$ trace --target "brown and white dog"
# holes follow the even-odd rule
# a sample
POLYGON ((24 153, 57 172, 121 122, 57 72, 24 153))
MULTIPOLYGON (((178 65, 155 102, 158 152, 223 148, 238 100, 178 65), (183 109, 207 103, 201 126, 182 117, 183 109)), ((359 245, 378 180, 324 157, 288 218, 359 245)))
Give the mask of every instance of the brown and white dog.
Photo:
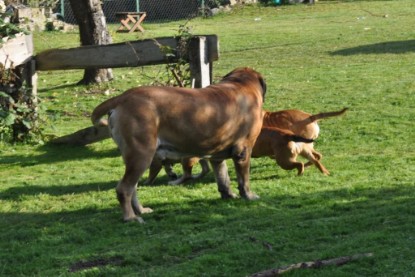
POLYGON ((192 89, 172 87, 141 87, 128 90, 122 94, 106 101, 97 106, 92 113, 91 120, 96 125, 106 124, 100 120, 105 114, 109 114, 108 123, 112 137, 120 149, 125 165, 125 173, 116 188, 117 196, 123 212, 123 217, 125 221, 135 220, 143 222, 139 214, 152 212, 151 208, 144 208, 140 203, 137 197, 137 182, 139 178, 150 165, 155 155, 161 159, 177 159, 193 157, 208 157, 214 172, 221 198, 233 198, 237 196, 230 189, 230 180, 225 159, 232 158, 236 170, 239 192, 242 197, 248 199, 257 199, 257 195, 250 191, 249 182, 249 172, 251 151, 262 125, 262 106, 266 90, 266 85, 262 76, 257 72, 249 68, 237 68, 225 76, 219 83, 200 89, 192 89))
MULTIPOLYGON (((299 110, 285 110, 274 112, 265 111, 263 119, 263 128, 267 126, 290 130, 292 132, 296 135, 305 138, 314 140, 318 137, 320 129, 317 123, 317 121, 325 118, 342 115, 346 112, 347 108, 345 108, 339 111, 321 113, 313 115, 299 110)), ((295 145, 297 145, 296 150, 297 154, 302 156, 308 160, 305 166, 309 166, 313 164, 325 175, 329 175, 329 172, 320 161, 322 157, 321 153, 315 151, 313 143, 307 143, 305 144, 300 142, 295 145)), ((254 147, 263 147, 260 145, 262 140, 258 139, 254 147)), ((299 175, 303 173, 299 171, 299 175)))

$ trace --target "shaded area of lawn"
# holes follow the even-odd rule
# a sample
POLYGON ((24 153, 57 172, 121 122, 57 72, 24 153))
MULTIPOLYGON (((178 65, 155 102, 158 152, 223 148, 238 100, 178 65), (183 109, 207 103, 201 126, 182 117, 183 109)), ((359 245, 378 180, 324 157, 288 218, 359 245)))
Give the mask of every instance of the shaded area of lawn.
MULTIPOLYGON (((310 270, 310 274, 330 273, 335 269, 337 273, 359 275, 382 273, 384 267, 392 264, 379 264, 385 258, 408 255, 415 243, 403 243, 413 236, 413 227, 410 221, 414 219, 413 207, 415 203, 411 186, 380 189, 363 189, 352 192, 342 189, 296 195, 279 195, 275 198, 264 196, 260 201, 250 202, 242 200, 199 199, 180 204, 176 203, 152 204, 155 213, 143 216, 148 224, 130 223, 126 224, 121 221, 118 207, 102 209, 86 209, 53 213, 1 213, 2 223, 6 222, 14 229, 5 229, 1 235, 2 248, 6 247, 14 252, 12 256, 3 251, 0 255, 2 262, 2 273, 6 275, 15 274, 18 267, 21 275, 37 274, 30 267, 26 268, 26 261, 38 264, 37 273, 57 275, 76 269, 80 271, 100 268, 100 274, 113 274, 120 276, 125 272, 136 272, 142 276, 196 276, 198 269, 209 266, 209 276, 240 276, 270 268, 308 260, 323 259, 356 254, 360 252, 374 252, 373 258, 338 268, 310 270)), ((393 265, 409 271, 412 267, 403 260, 393 265)), ((48 193, 57 194, 52 188, 48 193)))
POLYGON ((331 52, 332 55, 338 55, 347 56, 361 54, 402 54, 406 53, 415 52, 415 40, 406 40, 402 41, 398 41, 382 42, 374 44, 365 45, 349 48, 344 49, 331 52))

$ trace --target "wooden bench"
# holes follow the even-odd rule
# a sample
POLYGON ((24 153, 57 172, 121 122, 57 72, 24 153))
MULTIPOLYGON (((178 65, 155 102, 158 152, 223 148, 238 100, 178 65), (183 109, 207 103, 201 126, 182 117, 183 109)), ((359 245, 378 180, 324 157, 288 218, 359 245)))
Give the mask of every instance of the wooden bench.
POLYGON ((128 31, 129 33, 133 32, 137 29, 142 32, 144 32, 144 28, 141 25, 146 16, 146 12, 119 12, 115 14, 121 25, 120 26, 117 31, 117 32, 128 31), (130 24, 131 22, 132 26, 130 24))

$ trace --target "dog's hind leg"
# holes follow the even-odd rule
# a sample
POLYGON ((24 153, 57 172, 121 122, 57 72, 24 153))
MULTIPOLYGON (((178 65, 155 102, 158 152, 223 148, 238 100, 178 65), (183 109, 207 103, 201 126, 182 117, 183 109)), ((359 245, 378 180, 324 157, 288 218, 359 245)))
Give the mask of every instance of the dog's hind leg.
POLYGON ((137 197, 137 182, 140 177, 150 165, 154 156, 156 145, 155 141, 151 143, 152 139, 147 137, 148 138, 129 138, 129 144, 122 147, 122 152, 125 165, 125 172, 123 177, 116 187, 117 197, 120 203, 123 213, 123 219, 126 221, 136 220, 142 223, 143 221, 139 216, 140 214, 152 212, 151 208, 144 208, 140 203, 137 197), (139 139, 147 141, 144 143, 140 143, 139 139))
MULTIPOLYGON (((133 192, 132 200, 131 201, 132 207, 136 215, 144 214, 146 213, 150 213, 154 211, 152 209, 147 207, 143 207, 140 203, 138 199, 137 190, 137 185, 135 189, 133 192)), ((145 221, 139 221, 142 223, 145 221)))
POLYGON ((209 165, 207 160, 203 159, 199 160, 199 162, 200 166, 201 164, 202 169, 201 173, 200 173, 197 175, 193 176, 193 179, 198 179, 203 177, 208 173, 209 173, 210 170, 209 165))
POLYGON ((166 160, 163 162, 163 166, 166 173, 170 181, 171 180, 176 180, 178 178, 177 174, 173 171, 173 167, 174 163, 172 160, 166 160))
POLYGON ((301 162, 299 162, 295 159, 297 158, 297 154, 293 152, 290 148, 286 148, 288 149, 282 149, 279 151, 276 149, 274 149, 274 156, 276 161, 279 166, 285 170, 290 170, 297 169, 298 173, 299 176, 303 174, 304 172, 304 164, 301 162))
POLYGON ((315 149, 311 149, 311 151, 313 155, 316 160, 321 160, 322 158, 322 154, 316 151, 315 149))
POLYGON ((218 191, 220 192, 222 199, 234 198, 238 197, 231 191, 230 184, 230 178, 228 173, 228 169, 225 160, 210 160, 210 163, 214 172, 215 177, 218 187, 218 191))
POLYGON ((131 164, 129 163, 126 167, 125 173, 123 177, 116 187, 117 197, 120 203, 123 213, 123 217, 124 221, 131 221, 136 220, 143 223, 143 221, 138 215, 143 213, 147 213, 152 211, 151 209, 143 207, 138 200, 137 195, 137 181, 139 177, 143 174, 147 167, 141 166, 138 164, 131 164))
POLYGON ((312 152, 303 150, 300 154, 302 156, 307 159, 313 164, 325 175, 330 175, 329 171, 327 170, 319 160, 321 159, 321 154, 315 151, 312 152), (319 157, 317 158, 315 157, 315 153, 319 154, 319 157))
POLYGON ((259 196, 254 193, 250 190, 249 177, 251 150, 252 149, 243 148, 242 152, 238 153, 233 157, 233 161, 235 168, 237 176, 238 186, 239 192, 242 197, 248 200, 254 200, 259 199, 259 196))
POLYGON ((152 161, 149 170, 149 174, 148 178, 144 183, 144 184, 149 185, 153 184, 154 181, 157 176, 161 170, 163 166, 162 162, 159 158, 155 156, 152 161))
MULTIPOLYGON (((322 154, 318 152, 313 149, 310 149, 315 160, 320 161, 322 158, 322 154)), ((314 164, 314 163, 309 160, 305 165, 305 167, 308 167, 314 164)), ((306 158, 308 159, 308 155, 306 158)), ((305 157, 304 155, 303 157, 305 157)))
POLYGON ((290 170, 297 169, 298 173, 296 174, 300 175, 298 176, 303 175, 304 171, 304 164, 301 162, 299 162, 291 159, 286 161, 281 161, 277 160, 277 164, 282 168, 285 170, 290 170))

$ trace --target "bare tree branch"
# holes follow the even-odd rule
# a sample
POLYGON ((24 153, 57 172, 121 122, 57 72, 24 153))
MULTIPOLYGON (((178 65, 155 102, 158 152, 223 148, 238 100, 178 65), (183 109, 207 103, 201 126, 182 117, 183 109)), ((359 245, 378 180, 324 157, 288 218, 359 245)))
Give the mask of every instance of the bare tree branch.
POLYGON ((295 269, 299 269, 318 268, 325 266, 332 265, 340 266, 349 262, 359 259, 367 257, 372 257, 374 253, 365 253, 363 254, 358 254, 350 256, 346 256, 325 260, 319 260, 307 262, 303 262, 294 264, 284 267, 271 269, 253 274, 251 277, 268 277, 279 276, 279 275, 295 269))

